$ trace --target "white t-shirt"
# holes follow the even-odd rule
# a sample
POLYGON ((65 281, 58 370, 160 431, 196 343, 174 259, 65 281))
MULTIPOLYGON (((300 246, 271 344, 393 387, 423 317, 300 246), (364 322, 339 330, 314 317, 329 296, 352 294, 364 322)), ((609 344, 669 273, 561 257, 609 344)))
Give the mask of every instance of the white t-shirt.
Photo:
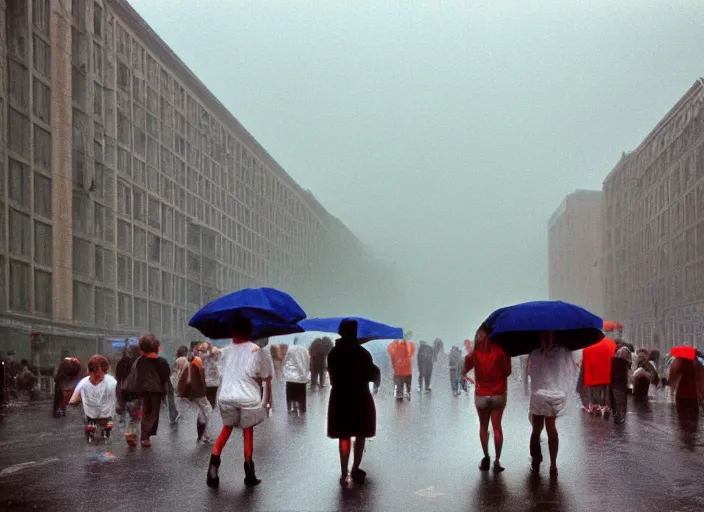
POLYGON ((271 365, 268 360, 263 354, 265 352, 252 342, 238 344, 232 344, 223 350, 221 355, 222 367, 222 383, 218 403, 226 407, 256 408, 261 406, 262 398, 261 386, 255 379, 259 378, 264 379, 271 377, 271 365))
POLYGON ((71 400, 75 399, 80 395, 84 410, 85 415, 92 419, 107 418, 114 416, 116 400, 116 391, 117 381, 110 375, 105 375, 103 381, 97 385, 92 384, 88 376, 80 380, 75 389, 71 400))

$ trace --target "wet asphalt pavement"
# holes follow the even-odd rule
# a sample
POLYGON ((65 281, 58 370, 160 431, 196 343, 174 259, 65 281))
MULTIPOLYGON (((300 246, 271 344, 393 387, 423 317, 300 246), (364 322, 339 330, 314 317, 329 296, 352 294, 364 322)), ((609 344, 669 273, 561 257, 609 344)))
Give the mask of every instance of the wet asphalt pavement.
MULTIPOLYGON (((433 391, 421 395, 414 391, 411 402, 396 403, 387 384, 377 398, 378 435, 368 446, 362 466, 368 473, 366 485, 344 490, 340 488, 337 442, 325 437, 327 390, 308 394, 308 414, 300 417, 286 415, 281 383, 275 387, 275 414, 264 424, 255 428, 254 459, 261 485, 250 490, 244 486, 242 441, 236 430, 223 453, 220 490, 213 491, 204 484, 210 449, 195 444, 195 416, 192 412, 177 427, 170 427, 165 409, 152 449, 128 448, 117 425, 109 445, 84 443, 80 409, 71 409, 65 419, 51 419, 47 402, 7 408, 0 420, 0 510, 93 511, 129 510, 182 511, 219 510, 344 510, 409 511, 489 509, 503 511, 547 510, 564 511, 704 511, 704 442, 702 417, 682 421, 663 395, 643 409, 629 404, 628 420, 624 426, 577 411, 576 396, 567 414, 557 420, 560 434, 559 478, 550 480, 545 462, 540 476, 533 476, 529 470, 527 405, 520 382, 510 381, 509 405, 504 416, 504 474, 481 473, 477 468, 481 455, 473 396, 452 397, 446 375, 437 376, 433 391)), ((212 433, 220 432, 220 420, 216 412, 212 433)), ((543 452, 547 458, 547 441, 543 435, 543 452)))

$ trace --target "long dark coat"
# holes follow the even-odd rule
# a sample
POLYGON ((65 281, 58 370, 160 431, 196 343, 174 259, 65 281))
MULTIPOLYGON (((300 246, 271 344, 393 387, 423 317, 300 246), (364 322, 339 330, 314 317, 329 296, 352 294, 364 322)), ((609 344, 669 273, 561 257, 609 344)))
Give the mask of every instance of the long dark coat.
POLYGON ((376 411, 374 401, 369 388, 369 382, 378 381, 380 373, 379 368, 373 364, 371 354, 366 350, 355 340, 347 340, 339 339, 328 355, 328 368, 331 385, 331 389, 328 408, 328 437, 342 439, 353 437, 374 437, 376 430, 376 411))

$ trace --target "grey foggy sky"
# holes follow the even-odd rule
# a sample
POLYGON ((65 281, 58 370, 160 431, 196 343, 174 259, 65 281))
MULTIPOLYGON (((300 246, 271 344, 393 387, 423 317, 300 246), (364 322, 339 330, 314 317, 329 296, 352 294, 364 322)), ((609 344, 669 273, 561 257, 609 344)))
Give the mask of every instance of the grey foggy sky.
POLYGON ((326 1, 131 0, 132 5, 297 182, 311 190, 326 208, 344 221, 378 256, 398 262, 412 309, 405 318, 378 320, 395 321, 427 338, 438 335, 454 343, 466 338, 493 309, 511 302, 547 298, 547 220, 565 195, 579 188, 598 189, 624 150, 632 150, 704 71, 704 2, 500 1, 326 1))

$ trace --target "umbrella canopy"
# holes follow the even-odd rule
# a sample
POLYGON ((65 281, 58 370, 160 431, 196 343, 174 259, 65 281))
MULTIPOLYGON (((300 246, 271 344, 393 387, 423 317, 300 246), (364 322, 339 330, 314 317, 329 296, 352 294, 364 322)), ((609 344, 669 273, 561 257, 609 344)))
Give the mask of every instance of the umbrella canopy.
POLYGON ((356 321, 358 326, 358 332, 357 337, 361 344, 374 339, 398 339, 403 338, 403 329, 387 325, 361 317, 333 317, 331 318, 315 318, 303 320, 298 324, 306 331, 314 331, 330 333, 337 333, 341 322, 347 319, 356 321))
POLYGON ((670 356, 677 357, 690 360, 694 360, 696 357, 696 350, 694 347, 686 346, 679 346, 673 347, 670 351, 670 356))
POLYGON ((252 323, 253 339, 304 331, 296 324, 305 318, 306 314, 290 295, 272 288, 247 288, 229 294, 214 300, 199 310, 189 321, 189 326, 198 330, 205 336, 211 339, 222 339, 231 337, 231 331, 230 326, 234 318, 239 315, 249 318, 252 323))
POLYGON ((563 345, 572 350, 582 349, 601 341, 604 336, 602 331, 603 323, 602 319, 579 306, 559 301, 538 301, 524 303, 498 309, 490 315, 484 323, 489 329, 491 340, 499 345, 510 357, 527 354, 540 347, 540 331, 554 331, 554 343, 563 345))

